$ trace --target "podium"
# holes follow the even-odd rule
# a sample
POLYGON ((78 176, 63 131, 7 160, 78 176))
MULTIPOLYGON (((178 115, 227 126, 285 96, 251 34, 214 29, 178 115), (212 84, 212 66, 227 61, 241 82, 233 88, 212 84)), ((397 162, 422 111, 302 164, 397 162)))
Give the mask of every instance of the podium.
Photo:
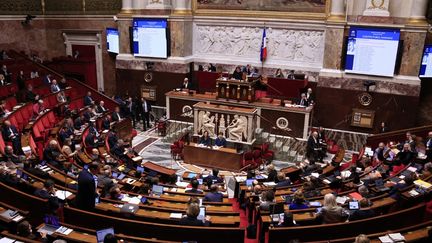
POLYGON ((255 101, 255 88, 259 80, 255 80, 250 82, 241 80, 228 79, 224 78, 221 78, 216 80, 217 99, 225 99, 228 101, 238 101, 236 102, 242 101, 246 102, 251 103, 255 101))

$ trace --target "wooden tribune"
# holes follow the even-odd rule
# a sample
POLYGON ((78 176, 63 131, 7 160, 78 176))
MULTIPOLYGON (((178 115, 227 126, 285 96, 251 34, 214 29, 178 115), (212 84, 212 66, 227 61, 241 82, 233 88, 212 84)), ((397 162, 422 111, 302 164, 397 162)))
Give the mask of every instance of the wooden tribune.
POLYGON ((218 99, 222 99, 240 101, 255 102, 255 86, 260 81, 256 80, 250 82, 238 80, 228 79, 221 78, 216 80, 216 84, 217 96, 218 99))
POLYGON ((199 147, 194 142, 189 145, 185 145, 183 152, 184 156, 184 162, 186 163, 199 165, 211 168, 217 168, 225 170, 234 171, 240 171, 242 167, 242 163, 243 153, 239 153, 234 149, 228 148, 224 148, 214 149, 206 147, 199 147))

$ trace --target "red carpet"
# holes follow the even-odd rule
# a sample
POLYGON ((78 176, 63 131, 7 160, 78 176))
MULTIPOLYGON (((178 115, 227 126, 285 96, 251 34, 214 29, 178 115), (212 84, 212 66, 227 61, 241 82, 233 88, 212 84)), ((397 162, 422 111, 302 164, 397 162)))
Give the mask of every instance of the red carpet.
MULTIPOLYGON (((240 209, 239 205, 236 199, 230 199, 230 201, 233 205, 233 207, 234 211, 238 211, 240 214, 240 227, 242 227, 246 229, 249 224, 248 222, 247 215, 244 210, 240 209)), ((257 239, 248 239, 246 236, 246 230, 245 233, 245 238, 244 242, 247 243, 258 243, 258 236, 257 239)))

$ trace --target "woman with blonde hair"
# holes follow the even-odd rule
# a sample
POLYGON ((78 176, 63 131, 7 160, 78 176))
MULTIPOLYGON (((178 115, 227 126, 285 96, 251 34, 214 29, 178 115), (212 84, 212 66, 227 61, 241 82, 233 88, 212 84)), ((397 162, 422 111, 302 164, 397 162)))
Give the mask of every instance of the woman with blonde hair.
POLYGON ((321 210, 317 215, 317 218, 321 220, 324 224, 334 223, 338 223, 343 222, 347 220, 349 214, 341 207, 337 205, 336 198, 334 195, 329 193, 324 196, 324 201, 323 206, 321 210))
POLYGON ((363 234, 358 235, 355 239, 355 242, 353 243, 368 243, 370 242, 369 238, 365 235, 363 234))

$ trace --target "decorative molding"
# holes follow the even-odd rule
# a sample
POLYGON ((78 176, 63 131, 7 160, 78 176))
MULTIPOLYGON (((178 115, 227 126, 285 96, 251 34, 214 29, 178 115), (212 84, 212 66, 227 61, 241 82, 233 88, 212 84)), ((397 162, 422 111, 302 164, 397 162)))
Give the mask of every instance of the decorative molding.
MULTIPOLYGON (((193 54, 195 58, 204 58, 210 61, 226 60, 248 62, 255 63, 259 62, 259 57, 263 28, 220 25, 205 25, 195 24, 194 29, 193 54)), ((301 30, 281 28, 268 28, 267 33, 267 38, 268 58, 265 65, 276 64, 286 66, 298 67, 321 68, 323 64, 324 42, 324 31, 320 30, 301 30)))

